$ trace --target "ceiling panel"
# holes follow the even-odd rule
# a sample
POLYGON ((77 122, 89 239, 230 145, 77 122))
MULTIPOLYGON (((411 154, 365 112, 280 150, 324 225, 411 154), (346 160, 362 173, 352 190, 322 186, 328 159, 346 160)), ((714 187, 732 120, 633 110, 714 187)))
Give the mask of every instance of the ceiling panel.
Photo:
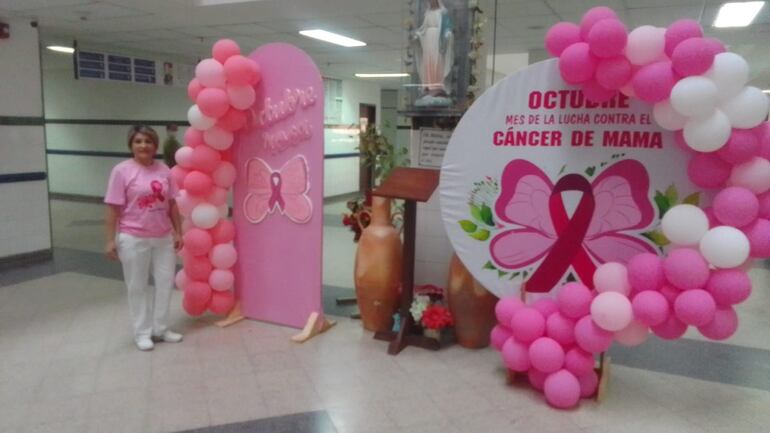
POLYGON ((95 3, 95 0, 0 0, 0 9, 4 9, 10 11, 26 11, 34 9, 53 7, 71 6, 91 4, 95 3))

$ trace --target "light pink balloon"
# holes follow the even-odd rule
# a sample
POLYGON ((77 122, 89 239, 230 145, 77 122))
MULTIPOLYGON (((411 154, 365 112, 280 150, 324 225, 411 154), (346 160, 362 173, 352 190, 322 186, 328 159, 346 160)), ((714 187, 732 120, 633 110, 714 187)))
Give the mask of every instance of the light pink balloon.
POLYGON ((506 341, 510 338, 512 338, 512 334, 509 327, 498 324, 493 328, 491 332, 490 339, 492 347, 501 352, 501 350, 506 341))
POLYGON ((591 305, 591 317, 594 323, 603 329, 612 332, 620 331, 630 324, 633 319, 633 316, 631 303, 625 295, 617 292, 605 292, 599 294, 593 301, 591 305))
POLYGON ((191 195, 188 191, 182 190, 178 195, 175 200, 179 209, 180 213, 185 217, 189 217, 192 211, 196 206, 202 202, 202 198, 191 195))
POLYGON ((175 165, 171 170, 171 174, 172 180, 179 190, 181 188, 184 179, 189 172, 190 171, 179 165, 175 165))
POLYGON ((230 188, 233 184, 236 177, 236 170, 233 164, 226 161, 222 161, 214 171, 212 175, 213 180, 216 185, 223 188, 230 188))
POLYGON ((629 282, 627 269, 625 265, 615 262, 608 262, 597 267, 593 277, 594 288, 600 293, 605 292, 617 292, 624 295, 628 295, 631 290, 631 286, 629 282))
POLYGON ((237 253, 233 245, 229 244, 220 244, 213 247, 209 255, 212 264, 218 269, 229 269, 237 262, 237 253))
POLYGON ((732 185, 745 187, 756 194, 762 194, 770 189, 770 161, 760 157, 755 157, 744 163, 733 167, 729 182, 732 185))
POLYGON ((223 65, 214 59, 208 58, 198 63, 195 70, 195 76, 203 86, 208 87, 225 88, 225 77, 223 65))
POLYGON ((212 57, 224 65, 230 57, 240 55, 241 51, 239 45, 234 41, 230 39, 220 39, 213 45, 212 50, 212 57))
POLYGON ((194 78, 189 82, 187 89, 189 99, 194 103, 195 103, 199 94, 203 88, 201 84, 198 79, 194 78))
POLYGON ((206 201, 216 206, 220 206, 227 203, 228 195, 228 191, 222 187, 212 186, 210 194, 206 197, 206 201))
POLYGON ((217 150, 222 151, 230 148, 234 140, 234 136, 232 132, 220 128, 216 126, 204 131, 204 141, 211 147, 217 150))
POLYGON ((182 289, 191 281, 183 269, 181 269, 176 273, 175 278, 175 287, 180 290, 184 290, 182 289))
POLYGON ((588 352, 593 353, 598 353, 607 351, 612 343, 613 334, 601 328, 595 324, 590 315, 584 317, 577 322, 575 330, 575 336, 579 347, 588 352))
POLYGON ((218 269, 214 269, 209 277, 209 283, 213 290, 218 291, 224 291, 228 290, 232 288, 234 283, 234 275, 232 271, 228 270, 218 269))
POLYGON ((251 107, 254 103, 256 99, 256 95, 253 87, 249 85, 227 85, 227 92, 231 105, 237 109, 245 110, 251 107))
POLYGON ((519 342, 512 338, 509 338, 503 345, 501 352, 504 363, 509 369, 518 372, 524 372, 530 369, 531 364, 530 362, 528 348, 526 344, 519 342))
POLYGON ((186 146, 182 146, 176 151, 175 155, 175 159, 178 165, 184 168, 188 169, 192 168, 191 158, 192 154, 193 148, 186 146))
POLYGON ((637 320, 633 320, 630 324, 623 329, 615 333, 615 340, 622 345, 631 347, 639 345, 645 342, 649 335, 649 329, 647 325, 637 320))

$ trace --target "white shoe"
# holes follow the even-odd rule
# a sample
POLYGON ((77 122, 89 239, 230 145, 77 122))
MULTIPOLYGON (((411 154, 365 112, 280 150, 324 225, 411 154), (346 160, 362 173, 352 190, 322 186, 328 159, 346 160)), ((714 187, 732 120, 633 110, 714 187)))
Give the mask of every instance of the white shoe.
POLYGON ((182 341, 184 335, 168 330, 166 330, 162 335, 153 337, 158 341, 173 343, 177 343, 182 341))
POLYGON ((150 338, 148 337, 141 337, 136 340, 136 344, 139 350, 144 351, 148 351, 153 349, 154 348, 154 344, 150 338))

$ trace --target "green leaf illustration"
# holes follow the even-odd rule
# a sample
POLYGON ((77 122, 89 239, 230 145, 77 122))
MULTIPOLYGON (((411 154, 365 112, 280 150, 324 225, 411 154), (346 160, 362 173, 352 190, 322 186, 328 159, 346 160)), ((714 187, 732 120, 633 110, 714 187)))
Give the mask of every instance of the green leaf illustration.
POLYGON ((562 166, 558 174, 559 176, 564 173, 564 172, 566 169, 567 165, 566 164, 562 166))
POLYGON ((700 202, 700 192, 696 192, 685 197, 682 203, 685 204, 690 204, 695 206, 699 206, 700 202))
POLYGON ((470 235, 473 238, 480 241, 484 241, 488 240, 490 236, 490 232, 486 229, 482 229, 470 235))
POLYGON ((668 199, 664 194, 657 190, 654 199, 659 211, 660 218, 662 218, 671 206, 668 199))
POLYGON ((520 275, 520 272, 517 272, 513 273, 509 279, 509 280, 513 280, 514 279, 520 275))
POLYGON ((492 270, 497 270, 497 269, 491 261, 488 261, 483 267, 483 269, 492 270))
POLYGON ((498 278, 502 278, 508 274, 508 272, 503 272, 505 271, 498 270, 498 278))
POLYGON ((483 221, 481 214, 481 210, 478 206, 472 205, 471 206, 471 214, 476 221, 483 222, 483 221))
POLYGON ((666 237, 665 237, 661 231, 657 230, 654 231, 642 233, 642 235, 649 239, 656 245, 661 248, 671 243, 666 237))
POLYGON ((586 175, 587 175, 590 177, 594 175, 596 168, 595 166, 591 166, 593 167, 588 167, 585 171, 586 175))
POLYGON ((667 189, 665 193, 666 197, 668 200, 670 206, 673 206, 677 204, 678 200, 678 192, 675 185, 671 184, 667 189))
POLYGON ((459 223, 463 230, 468 233, 472 233, 476 231, 478 227, 476 224, 468 220, 460 220, 459 223))
POLYGON ((527 271, 524 271, 522 274, 522 279, 525 280, 526 280, 526 279, 529 274, 527 271))
POLYGON ((494 222, 492 212, 490 208, 486 204, 482 204, 482 207, 480 212, 481 216, 483 222, 489 226, 494 226, 494 222))

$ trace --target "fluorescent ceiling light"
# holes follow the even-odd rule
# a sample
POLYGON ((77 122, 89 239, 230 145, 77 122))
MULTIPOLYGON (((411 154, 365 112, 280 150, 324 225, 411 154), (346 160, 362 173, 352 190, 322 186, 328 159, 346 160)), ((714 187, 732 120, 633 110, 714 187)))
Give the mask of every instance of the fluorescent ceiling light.
POLYGON ((58 46, 53 45, 45 47, 48 49, 57 52, 70 54, 74 53, 75 49, 71 47, 59 46, 58 46))
POLYGON ((751 24, 766 2, 763 1, 752 1, 748 2, 732 2, 723 4, 720 9, 714 22, 714 27, 722 28, 729 27, 745 27, 751 24))
POLYGON ((364 42, 360 41, 327 31, 319 29, 313 29, 309 30, 303 30, 298 32, 304 36, 347 47, 358 47, 368 45, 364 42))
POLYGON ((762 90, 762 92, 767 94, 770 93, 770 89, 766 89, 762 90))
POLYGON ((262 1, 260 0, 197 0, 198 6, 214 6, 226 4, 245 3, 249 2, 262 1))
POLYGON ((356 73, 355 76, 361 78, 388 78, 403 77, 407 77, 410 75, 407 73, 356 73))

